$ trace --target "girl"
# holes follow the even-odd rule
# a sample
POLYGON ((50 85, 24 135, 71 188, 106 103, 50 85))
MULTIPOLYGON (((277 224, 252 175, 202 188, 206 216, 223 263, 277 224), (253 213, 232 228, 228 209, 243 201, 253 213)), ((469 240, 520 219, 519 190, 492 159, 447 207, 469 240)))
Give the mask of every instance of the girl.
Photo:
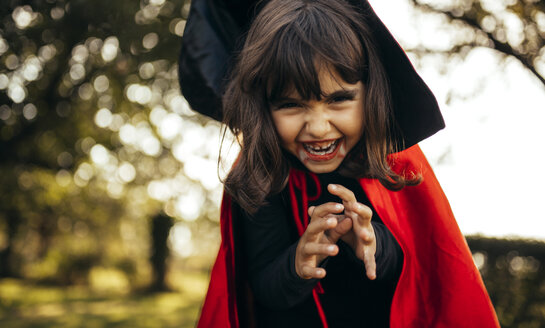
MULTIPOLYGON (((222 243, 198 327, 436 327, 497 327, 498 323, 489 299, 447 202, 428 164, 415 143, 442 128, 443 124, 434 98, 366 2, 351 4, 344 0, 272 0, 259 8, 229 76, 223 97, 223 120, 233 133, 242 138, 239 158, 225 181, 225 194, 222 206, 222 243)), ((183 94, 191 101, 191 89, 181 76, 183 94)))

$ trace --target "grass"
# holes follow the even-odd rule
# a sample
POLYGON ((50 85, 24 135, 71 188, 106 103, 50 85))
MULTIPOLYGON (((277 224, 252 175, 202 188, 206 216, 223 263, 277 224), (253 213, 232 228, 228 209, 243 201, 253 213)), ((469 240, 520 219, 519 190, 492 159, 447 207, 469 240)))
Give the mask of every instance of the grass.
POLYGON ((142 327, 194 327, 208 283, 208 276, 203 273, 181 273, 178 277, 169 277, 174 291, 155 293, 131 293, 116 291, 94 290, 88 287, 78 286, 63 287, 38 285, 21 280, 11 279, 0 280, 0 327, 16 328, 23 327, 125 327, 137 328, 142 327))

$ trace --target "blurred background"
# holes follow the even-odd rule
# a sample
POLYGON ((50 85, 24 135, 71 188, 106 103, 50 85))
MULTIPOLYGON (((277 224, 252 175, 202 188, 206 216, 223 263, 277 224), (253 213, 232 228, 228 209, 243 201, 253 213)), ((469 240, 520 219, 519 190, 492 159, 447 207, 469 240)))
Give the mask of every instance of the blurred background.
MULTIPOLYGON (((0 327, 193 327, 208 285, 208 274, 219 244, 219 204, 222 192, 219 179, 237 151, 235 146, 225 151, 225 162, 217 168, 222 126, 192 111, 179 91, 176 62, 190 2, 181 0, 3 0, 0 12, 0 327)), ((542 210, 545 176, 541 172, 544 160, 545 123, 545 0, 372 0, 373 6, 404 48, 439 100, 448 128, 421 144, 448 196, 486 284, 503 327, 544 327, 545 321, 545 215, 542 210)))

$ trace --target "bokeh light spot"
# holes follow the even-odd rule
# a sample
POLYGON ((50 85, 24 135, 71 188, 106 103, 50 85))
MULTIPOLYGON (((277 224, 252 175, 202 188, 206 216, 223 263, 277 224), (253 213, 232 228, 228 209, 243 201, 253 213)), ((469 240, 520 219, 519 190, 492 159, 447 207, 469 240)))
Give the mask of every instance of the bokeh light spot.
POLYGON ((144 79, 148 79, 153 77, 155 73, 155 69, 152 63, 146 62, 147 63, 142 64, 139 69, 139 73, 140 77, 144 79))
POLYGON ((0 74, 0 90, 2 90, 6 89, 9 84, 9 80, 8 76, 4 74, 0 74))
POLYGON ((150 156, 158 156, 160 153, 162 148, 161 144, 158 139, 152 136, 147 136, 142 140, 141 144, 141 148, 144 153, 150 156))
POLYGON ((11 83, 8 88, 8 95, 12 100, 12 101, 16 103, 20 103, 23 102, 26 97, 26 89, 22 86, 18 84, 14 83, 11 83))
POLYGON ((194 249, 192 239, 192 234, 190 229, 184 224, 178 223, 173 226, 170 232, 169 236, 169 240, 171 244, 173 249, 176 253, 182 257, 188 257, 192 255, 194 249))
POLYGON ((31 103, 27 104, 23 107, 23 115, 27 120, 31 120, 35 118, 37 114, 37 109, 35 105, 31 103))
POLYGON ((57 163, 62 167, 66 168, 73 164, 73 157, 70 153, 66 152, 63 152, 59 154, 57 158, 57 163))
POLYGON ((148 185, 147 191, 149 196, 154 199, 162 201, 164 201, 168 200, 171 196, 171 191, 169 186, 167 183, 160 181, 151 181, 148 185))
POLYGON ((32 8, 28 5, 24 5, 26 6, 22 6, 16 7, 12 13, 12 17, 16 25, 19 29, 24 29, 30 26, 33 21, 37 17, 37 13, 33 12, 32 8))
POLYGON ((164 118, 168 113, 162 106, 158 105, 154 106, 150 113, 150 122, 156 126, 159 126, 164 118))
POLYGON ((112 122, 112 114, 109 109, 105 108, 102 108, 96 112, 94 119, 96 125, 102 128, 105 128, 109 126, 112 122))
POLYGON ((0 35, 0 56, 2 55, 9 49, 9 45, 5 39, 3 39, 0 35))
POLYGON ((33 81, 37 79, 38 78, 42 68, 40 62, 38 58, 34 56, 29 56, 25 61, 23 67, 23 77, 28 81, 33 81))
POLYGON ((30 189, 34 184, 34 180, 31 174, 31 173, 25 171, 20 174, 18 178, 18 182, 19 186, 23 189, 30 189))
POLYGON ((103 44, 103 41, 100 39, 98 38, 92 37, 87 39, 86 43, 90 52, 94 54, 96 54, 100 52, 102 48, 103 44))
POLYGON ((62 187, 67 187, 72 182, 72 178, 70 172, 67 172, 69 171, 63 169, 63 170, 58 171, 55 177, 57 184, 62 187))
POLYGON ((111 61, 116 58, 119 50, 119 41, 116 36, 112 36, 107 38, 106 38, 102 47, 101 54, 103 60, 107 62, 111 61))
POLYGON ((6 105, 2 105, 1 107, 0 105, 0 119, 4 121, 8 120, 11 116, 11 114, 12 112, 10 107, 6 105))
POLYGON ((129 145, 134 143, 136 139, 136 128, 130 124, 124 124, 119 130, 119 136, 122 142, 125 144, 129 145))
POLYGON ((89 152, 94 145, 96 144, 95 140, 91 137, 85 137, 85 138, 81 140, 80 146, 82 151, 85 153, 89 153, 89 152))
POLYGON ((167 140, 172 140, 181 133, 182 127, 182 122, 183 124, 182 118, 178 115, 174 113, 170 113, 163 118, 160 123, 158 131, 161 137, 167 140))
POLYGON ((128 183, 134 180, 136 175, 136 171, 133 165, 128 162, 123 162, 120 166, 118 170, 118 175, 121 180, 126 183, 128 183))
POLYGON ((15 70, 18 66, 19 64, 19 60, 17 56, 13 54, 11 54, 5 58, 5 67, 11 70, 15 70))
POLYGON ((69 75, 71 79, 75 82, 77 82, 85 77, 86 72, 84 66, 81 64, 78 63, 73 65, 70 68, 69 75))
POLYGON ((110 122, 109 128, 113 131, 118 131, 125 122, 122 115, 118 114, 114 114, 112 117, 111 124, 110 122))
POLYGON ((124 190, 124 186, 121 184, 113 181, 109 181, 107 187, 107 192, 110 197, 115 199, 119 199, 123 194, 124 190))
POLYGON ((145 21, 141 22, 143 23, 147 20, 148 23, 157 17, 160 11, 160 8, 156 6, 152 5, 147 5, 149 6, 144 7, 141 12, 145 21))
POLYGON ((92 87, 90 83, 83 83, 78 89, 78 93, 79 97, 83 100, 90 100, 92 97, 94 92, 94 88, 92 87))
POLYGON ((64 16, 65 12, 63 8, 59 7, 54 7, 56 8, 51 9, 50 14, 51 18, 55 20, 59 20, 60 19, 64 16))
POLYGON ((72 51, 72 60, 76 62, 77 63, 83 63, 88 59, 89 53, 89 52, 86 46, 80 44, 80 45, 75 46, 72 51))
POLYGON ((95 174, 93 166, 92 167, 89 163, 83 162, 85 163, 80 164, 74 176, 74 181, 79 187, 83 187, 87 185, 88 181, 93 178, 94 174, 95 174))
POLYGON ((186 193, 180 196, 177 201, 175 206, 177 211, 180 215, 184 221, 188 221, 191 222, 196 220, 200 215, 202 206, 204 205, 205 198, 201 188, 196 186, 186 193))
POLYGON ((144 105, 151 101, 152 97, 152 93, 150 88, 149 87, 137 84, 131 84, 126 90, 126 95, 127 97, 130 101, 138 103, 144 105))
POLYGON ((109 87, 109 81, 108 77, 104 75, 101 75, 96 78, 95 79, 93 84, 96 91, 100 93, 107 91, 109 87))
POLYGON ((100 144, 96 144, 91 148, 90 155, 91 159, 95 164, 100 165, 106 165, 109 159, 109 153, 107 149, 103 146, 100 144))
POLYGON ((177 22, 174 27, 174 34, 178 35, 179 36, 183 36, 184 30, 185 30, 186 22, 185 20, 181 20, 177 22))
POLYGON ((45 61, 48 61, 52 59, 56 54, 56 48, 54 45, 50 44, 49 45, 45 45, 40 48, 38 52, 38 56, 45 61))
POLYGON ((484 267, 486 260, 486 255, 480 252, 477 252, 473 254, 472 253, 474 262, 477 268, 480 270, 484 267))
POLYGON ((143 47, 149 50, 150 49, 151 49, 158 45, 159 39, 158 33, 152 32, 147 34, 143 37, 142 43, 143 47))

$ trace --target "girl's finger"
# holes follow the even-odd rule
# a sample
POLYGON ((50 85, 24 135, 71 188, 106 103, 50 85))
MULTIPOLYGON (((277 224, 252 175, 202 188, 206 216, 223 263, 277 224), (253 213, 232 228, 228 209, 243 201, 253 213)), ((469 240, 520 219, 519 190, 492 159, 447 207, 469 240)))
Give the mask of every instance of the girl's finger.
POLYGON ((342 200, 348 204, 352 204, 357 202, 356 198, 353 192, 345 187, 341 185, 335 184, 329 184, 328 187, 328 191, 332 194, 337 196, 342 199, 342 200))
POLYGON ((374 229, 373 229, 372 225, 370 225, 366 227, 356 228, 355 231, 359 239, 361 239, 364 243, 365 244, 369 244, 375 241, 374 229))
POLYGON ((315 208, 317 207, 315 206, 311 206, 307 209, 309 210, 307 211, 309 216, 312 216, 313 213, 315 208))
POLYGON ((327 235, 332 243, 336 243, 341 237, 349 232, 353 225, 352 223, 352 219, 348 217, 343 217, 341 218, 336 218, 338 219, 338 223, 335 228, 329 231, 327 235))
MULTIPOLYGON (((311 220, 317 218, 324 217, 330 214, 340 213, 344 210, 344 206, 341 204, 333 202, 328 202, 315 207, 313 209, 311 216, 311 220)), ((310 208, 314 207, 312 205, 309 209, 309 213, 310 212, 310 208)))
POLYGON ((310 222, 306 229, 305 233, 310 240, 317 238, 319 234, 327 230, 334 228, 337 224, 337 219, 333 217, 322 217, 320 218, 316 218, 310 222))
POLYGON ((329 256, 333 256, 337 254, 339 250, 337 245, 318 243, 306 243, 302 248, 303 255, 307 256, 322 255, 329 256))
POLYGON ((325 269, 321 268, 317 268, 312 266, 307 265, 303 265, 301 268, 301 275, 300 273, 301 278, 306 279, 310 279, 315 278, 320 279, 324 277, 325 277, 326 273, 325 269))
POLYGON ((372 217, 373 213, 370 207, 360 203, 357 203, 352 206, 352 211, 356 213, 359 217, 360 220, 361 218, 364 222, 369 223, 372 217))
POLYGON ((370 280, 374 280, 376 277, 376 269, 375 254, 374 248, 369 247, 365 247, 364 250, 364 257, 363 261, 365 265, 367 278, 368 277, 370 280))

